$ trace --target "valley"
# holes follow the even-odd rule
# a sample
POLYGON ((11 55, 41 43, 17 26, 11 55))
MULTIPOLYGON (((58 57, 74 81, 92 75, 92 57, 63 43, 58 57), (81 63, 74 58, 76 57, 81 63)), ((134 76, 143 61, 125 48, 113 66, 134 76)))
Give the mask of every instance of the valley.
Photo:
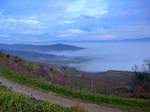
MULTIPOLYGON (((3 53, 0 53, 0 72, 1 80, 2 84, 16 92, 20 92, 31 97, 34 97, 38 99, 44 100, 44 94, 51 92, 60 96, 69 98, 71 102, 75 101, 72 99, 79 99, 79 101, 90 102, 93 104, 86 104, 87 106, 79 102, 79 107, 89 112, 99 112, 104 111, 111 112, 114 110, 115 112, 120 110, 127 111, 134 111, 138 108, 139 112, 144 112, 142 111, 148 112, 149 108, 149 100, 140 99, 142 95, 148 98, 149 96, 148 90, 144 90, 142 93, 137 91, 134 92, 130 90, 131 83, 134 78, 134 74, 131 72, 111 71, 100 73, 92 73, 82 72, 75 69, 63 66, 47 64, 45 63, 40 63, 30 62, 22 59, 18 57, 3 53), (23 88, 28 91, 32 91, 31 87, 32 88, 39 91, 44 91, 39 98, 38 92, 34 91, 25 93, 23 88), (93 108, 94 104, 100 105, 103 107, 94 107, 93 108), (139 97, 138 99, 134 99, 134 97, 139 97), (113 109, 114 108, 120 108, 117 110, 113 109), (12 82, 14 82, 20 85, 17 85, 12 82), (29 87, 29 88, 23 87, 25 86, 29 87), (21 90, 17 88, 22 88, 21 90), (110 107, 114 107, 112 108, 112 110, 110 107), (88 107, 90 108, 83 108, 88 107)), ((57 104, 64 106, 61 102, 62 99, 58 97, 58 102, 54 100, 51 101, 52 103, 57 104)), ((55 95, 49 94, 51 96, 46 99, 51 98, 55 98, 55 95)), ((70 108, 73 106, 69 106, 70 108)))

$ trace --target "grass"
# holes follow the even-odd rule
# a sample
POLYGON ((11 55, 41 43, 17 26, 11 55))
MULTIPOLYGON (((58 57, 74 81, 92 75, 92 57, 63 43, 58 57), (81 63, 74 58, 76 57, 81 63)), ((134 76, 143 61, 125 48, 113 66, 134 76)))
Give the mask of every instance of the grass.
POLYGON ((25 62, 25 66, 29 66, 27 67, 34 69, 38 69, 40 66, 38 64, 30 62, 25 62))
POLYGON ((16 93, 12 92, 7 89, 3 88, 5 87, 0 86, 0 112, 74 112, 70 109, 61 107, 60 106, 51 104, 47 102, 42 101, 38 101, 29 97, 24 96, 18 93, 16 93))
POLYGON ((0 57, 5 57, 7 55, 5 54, 4 53, 0 51, 0 57))
POLYGON ((2 68, 1 66, 0 71, 0 75, 4 77, 17 83, 31 87, 37 89, 47 92, 54 92, 58 94, 72 98, 77 98, 82 100, 92 102, 101 105, 101 104, 110 105, 114 107, 118 107, 126 110, 130 112, 150 112, 150 100, 139 99, 123 98, 125 97, 112 96, 97 94, 92 93, 88 92, 80 91, 76 91, 72 89, 66 87, 50 84, 48 82, 33 78, 27 77, 25 75, 17 74, 14 72, 6 68, 2 68))

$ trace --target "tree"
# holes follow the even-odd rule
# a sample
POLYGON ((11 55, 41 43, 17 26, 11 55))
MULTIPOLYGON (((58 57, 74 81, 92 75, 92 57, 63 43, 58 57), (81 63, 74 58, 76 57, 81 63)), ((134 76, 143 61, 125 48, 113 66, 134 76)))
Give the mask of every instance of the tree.
POLYGON ((144 61, 147 68, 146 72, 149 73, 150 73, 150 59, 148 59, 144 60, 144 61))
POLYGON ((144 64, 143 64, 140 66, 135 65, 132 69, 134 70, 136 77, 139 81, 150 81, 150 59, 146 59, 145 61, 144 59, 144 64))
POLYGON ((149 98, 150 96, 149 92, 150 94, 150 59, 146 59, 145 61, 144 59, 144 64, 143 64, 140 66, 135 65, 133 68, 135 74, 135 78, 134 82, 132 86, 133 86, 134 95, 135 95, 145 98, 149 98))

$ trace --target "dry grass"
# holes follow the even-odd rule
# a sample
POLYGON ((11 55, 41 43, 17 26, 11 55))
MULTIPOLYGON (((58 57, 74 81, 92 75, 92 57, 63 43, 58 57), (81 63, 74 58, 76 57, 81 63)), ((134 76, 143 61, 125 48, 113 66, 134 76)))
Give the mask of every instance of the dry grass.
POLYGON ((71 109, 75 112, 89 112, 83 108, 79 102, 77 102, 75 106, 71 107, 71 109))

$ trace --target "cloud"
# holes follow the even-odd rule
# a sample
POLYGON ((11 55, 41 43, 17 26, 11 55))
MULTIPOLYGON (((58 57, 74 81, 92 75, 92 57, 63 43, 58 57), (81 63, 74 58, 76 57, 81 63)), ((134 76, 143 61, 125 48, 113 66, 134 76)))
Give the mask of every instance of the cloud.
POLYGON ((78 34, 85 33, 85 31, 78 29, 69 29, 62 32, 65 33, 78 34))
POLYGON ((0 12, 0 18, 2 16, 2 12, 0 12))
POLYGON ((60 37, 72 37, 72 34, 65 33, 61 33, 56 36, 60 37))
MULTIPOLYGON (((90 39, 102 39, 106 38, 108 39, 125 38, 129 38, 146 36, 150 36, 149 25, 150 27, 150 18, 149 11, 150 9, 148 5, 150 1, 146 0, 144 1, 138 0, 108 0, 39 0, 37 3, 37 0, 0 0, 0 29, 1 35, 10 35, 19 39, 15 39, 20 41, 22 36, 28 36, 29 41, 36 38, 40 40, 52 40, 59 39, 59 37, 66 38, 68 37, 76 39, 76 38, 81 39, 79 38, 90 39), (31 37, 35 36, 35 38, 31 37)), ((4 37, 7 38, 11 37, 4 37)))
POLYGON ((74 20, 63 20, 65 21, 61 21, 60 24, 71 24, 75 22, 74 20))
POLYGON ((87 32, 80 29, 76 29, 78 28, 74 29, 69 29, 63 30, 59 32, 58 37, 69 37, 77 35, 81 35, 87 33, 87 32))
POLYGON ((74 17, 78 17, 82 15, 84 16, 88 16, 101 17, 103 15, 107 14, 108 10, 108 6, 107 2, 106 2, 103 0, 92 0, 92 2, 89 0, 77 0, 72 2, 67 6, 66 11, 66 12, 70 14, 70 17, 71 15, 74 19, 74 17))
POLYGON ((40 23, 38 20, 30 19, 21 19, 7 18, 3 18, 5 19, 1 19, 2 24, 3 23, 16 24, 25 24, 32 25, 36 25, 40 23))
POLYGON ((2 34, 0 34, 0 38, 10 37, 10 35, 2 34))
POLYGON ((24 34, 39 34, 43 33, 43 28, 44 30, 43 26, 44 27, 40 21, 31 17, 21 17, 23 18, 19 17, 4 17, 4 16, 0 18, 0 25, 1 23, 0 29, 1 33, 4 29, 5 31, 5 32, 13 34, 13 33, 16 34, 16 33, 21 34, 21 33, 24 34))

